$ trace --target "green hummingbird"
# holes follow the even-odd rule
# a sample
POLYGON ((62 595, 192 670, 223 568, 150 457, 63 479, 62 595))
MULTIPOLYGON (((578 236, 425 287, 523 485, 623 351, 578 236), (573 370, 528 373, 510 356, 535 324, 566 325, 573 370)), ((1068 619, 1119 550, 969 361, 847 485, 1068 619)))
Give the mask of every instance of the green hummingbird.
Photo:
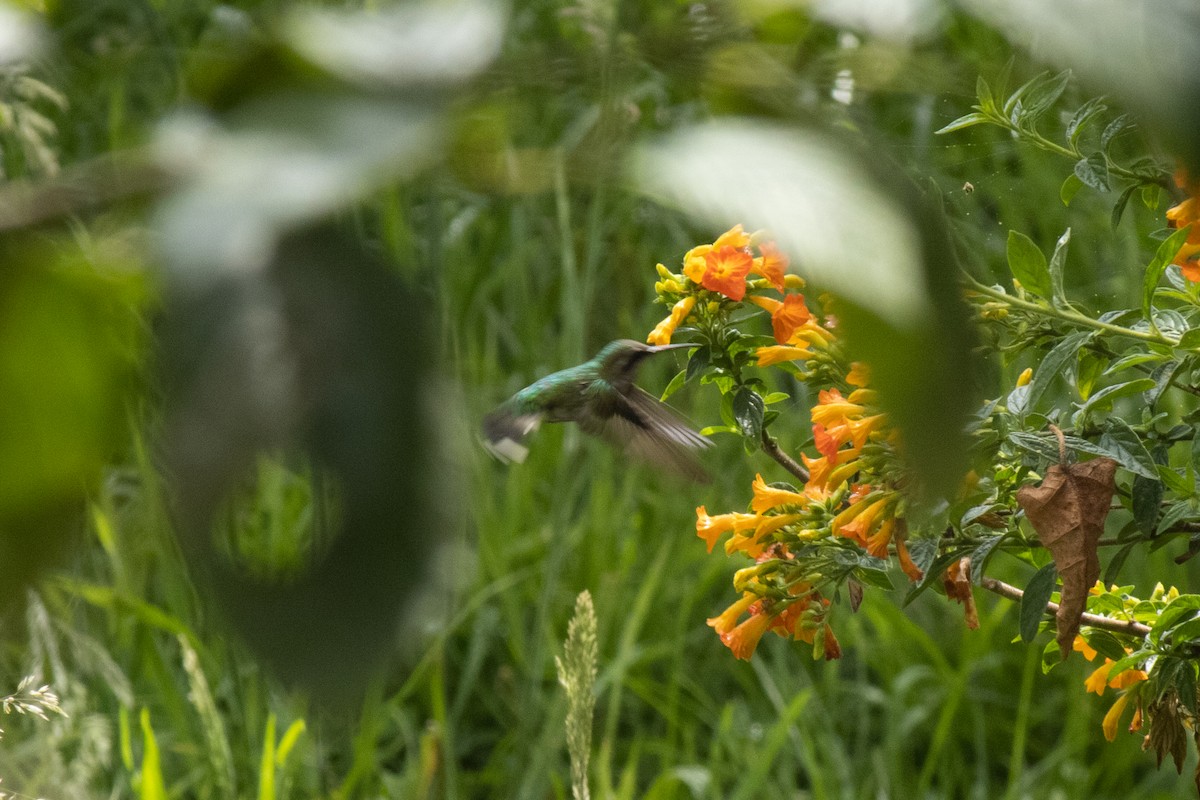
POLYGON ((691 344, 653 346, 626 339, 610 342, 588 362, 547 375, 522 389, 485 417, 482 425, 487 448, 503 461, 523 461, 528 451, 523 441, 543 422, 576 422, 586 433, 597 436, 650 463, 664 466, 696 481, 705 482, 711 480, 694 452, 712 446, 709 440, 694 430, 676 411, 632 383, 638 368, 645 358, 664 351, 698 346, 691 344))

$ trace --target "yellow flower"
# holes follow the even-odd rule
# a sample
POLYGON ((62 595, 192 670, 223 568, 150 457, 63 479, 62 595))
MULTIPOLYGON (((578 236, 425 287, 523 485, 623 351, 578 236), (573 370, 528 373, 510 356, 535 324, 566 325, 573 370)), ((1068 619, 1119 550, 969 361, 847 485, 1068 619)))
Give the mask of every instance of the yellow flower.
POLYGON ((1128 693, 1120 695, 1105 716, 1102 725, 1105 738, 1110 742, 1115 740, 1118 724, 1126 706, 1130 699, 1130 695, 1128 693))
POLYGON ((1089 677, 1085 680, 1085 690, 1088 692, 1094 692, 1099 695, 1103 694, 1108 684, 1108 674, 1111 668, 1113 662, 1106 658, 1105 663, 1091 673, 1089 677))
POLYGON ((1032 368, 1025 368, 1017 379, 1016 386, 1019 387, 1028 385, 1031 381, 1033 373, 1032 368))
POLYGON ((696 508, 697 519, 696 526, 697 535, 705 540, 708 552, 711 552, 718 538, 727 532, 748 530, 757 525, 759 517, 753 514, 737 513, 731 513, 715 516, 708 515, 703 505, 696 508))
POLYGON ((754 530, 754 535, 755 539, 760 539, 768 535, 773 534, 785 526, 797 523, 803 519, 803 515, 799 514, 783 514, 781 515, 761 516, 757 517, 759 521, 754 530))
POLYGON ((750 243, 750 236, 745 232, 741 222, 718 237, 712 246, 716 249, 727 246, 739 249, 748 247, 750 243))
POLYGON ((1081 635, 1077 635, 1073 643, 1073 650, 1081 652, 1087 661, 1093 661, 1098 652, 1092 648, 1081 635))
POLYGON ((1126 689, 1148 678, 1147 673, 1141 670, 1132 669, 1122 672, 1109 681, 1108 686, 1117 689, 1126 689))
POLYGON ((752 487, 754 496, 751 506, 752 510, 759 514, 783 505, 807 504, 810 498, 804 494, 788 490, 774 488, 767 485, 760 474, 756 474, 752 487))
POLYGON ((760 347, 756 349, 757 366, 765 367, 784 362, 807 359, 813 355, 808 349, 807 342, 804 346, 784 345, 777 345, 760 347))
POLYGON ((833 529, 835 534, 855 540, 861 545, 865 547, 868 541, 868 537, 875 525, 876 520, 890 505, 894 499, 894 493, 889 493, 874 501, 858 514, 848 523, 833 529))
POLYGON ((877 558, 886 558, 888 554, 888 546, 892 538, 896 524, 896 519, 893 517, 885 520, 879 527, 875 533, 868 538, 866 547, 867 553, 877 558))
POLYGON ((691 312, 696 301, 694 296, 687 296, 675 303, 668 317, 660 322, 647 337, 647 342, 654 345, 663 345, 670 344, 671 338, 676 329, 691 312))
POLYGON ((864 362, 851 362, 851 368, 846 377, 846 381, 851 385, 857 387, 865 387, 868 385, 870 376, 868 367, 864 362))

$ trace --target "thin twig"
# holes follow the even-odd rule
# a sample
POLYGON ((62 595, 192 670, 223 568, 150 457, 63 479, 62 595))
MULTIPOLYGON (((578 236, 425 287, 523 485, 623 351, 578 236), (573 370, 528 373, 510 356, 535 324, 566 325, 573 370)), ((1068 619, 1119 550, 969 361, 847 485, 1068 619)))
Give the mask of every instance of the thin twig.
MULTIPOLYGON (((1151 627, 1133 620, 1125 621, 1088 613, 1083 613, 1080 619, 1082 624, 1114 632, 1144 637, 1150 633, 1151 627)), ((984 577, 980 580, 983 588, 1011 600, 1019 602, 1023 596, 1023 591, 1013 586, 990 577, 984 577)), ((1052 616, 1058 612, 1058 604, 1053 602, 1046 602, 1046 613, 1052 616)))
POLYGON ((762 445, 763 451, 801 481, 806 483, 810 478, 808 470, 801 464, 779 448, 777 441, 764 430, 762 434, 762 445))

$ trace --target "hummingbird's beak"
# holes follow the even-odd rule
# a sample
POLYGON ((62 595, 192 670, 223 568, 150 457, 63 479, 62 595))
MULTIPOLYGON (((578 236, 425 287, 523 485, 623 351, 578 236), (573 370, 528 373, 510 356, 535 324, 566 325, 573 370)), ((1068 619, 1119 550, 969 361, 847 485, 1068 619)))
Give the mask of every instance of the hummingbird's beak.
POLYGON ((697 343, 677 343, 675 344, 661 345, 649 347, 647 352, 654 353, 662 352, 670 350, 689 348, 696 348, 702 346, 697 343))

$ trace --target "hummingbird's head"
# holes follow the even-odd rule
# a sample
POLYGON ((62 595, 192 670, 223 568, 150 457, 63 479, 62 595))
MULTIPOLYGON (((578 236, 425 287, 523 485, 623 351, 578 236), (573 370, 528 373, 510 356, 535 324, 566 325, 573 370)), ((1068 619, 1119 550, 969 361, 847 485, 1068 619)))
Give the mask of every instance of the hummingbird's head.
POLYGON ((653 346, 636 340, 623 339, 611 342, 602 349, 596 358, 600 362, 599 369, 600 377, 607 382, 618 386, 631 383, 639 365, 646 357, 662 351, 697 346, 689 344, 681 344, 653 346))

